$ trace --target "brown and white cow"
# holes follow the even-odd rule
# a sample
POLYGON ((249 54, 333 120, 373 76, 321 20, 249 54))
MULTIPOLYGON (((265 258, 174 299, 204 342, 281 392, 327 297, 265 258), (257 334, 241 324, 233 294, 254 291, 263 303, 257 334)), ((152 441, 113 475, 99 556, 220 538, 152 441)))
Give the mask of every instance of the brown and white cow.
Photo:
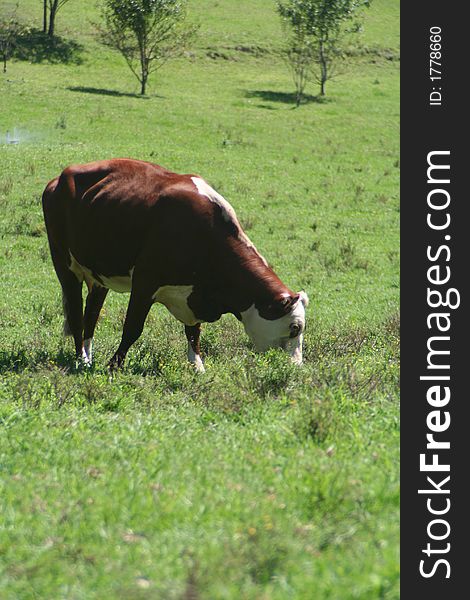
POLYGON ((89 365, 92 359, 92 340, 99 314, 109 289, 131 293, 121 342, 110 362, 110 368, 120 368, 130 347, 140 336, 151 305, 156 302, 163 304, 184 325, 188 343, 188 358, 198 371, 204 371, 199 344, 201 323, 217 321, 223 313, 233 313, 241 322, 259 352, 275 346, 284 348, 296 363, 302 363, 302 344, 308 298, 304 292, 295 294, 282 283, 243 231, 230 204, 198 176, 176 174, 151 163, 128 159, 113 159, 68 167, 46 186, 43 196, 43 207, 52 260, 62 288, 66 331, 74 337, 77 359, 89 365), (87 283, 88 295, 83 313, 82 282, 87 283))

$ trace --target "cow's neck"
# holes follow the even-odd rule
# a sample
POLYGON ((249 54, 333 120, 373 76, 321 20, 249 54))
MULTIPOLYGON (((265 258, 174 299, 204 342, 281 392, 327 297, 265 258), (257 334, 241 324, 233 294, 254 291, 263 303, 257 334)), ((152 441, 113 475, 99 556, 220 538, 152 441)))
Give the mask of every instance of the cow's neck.
POLYGON ((215 249, 211 257, 211 264, 206 266, 204 273, 188 299, 188 305, 196 317, 202 321, 212 322, 218 320, 223 313, 231 313, 241 320, 241 314, 253 306, 259 310, 292 293, 280 280, 254 248, 229 239, 222 251, 215 249))
POLYGON ((228 310, 223 312, 230 312, 239 316, 241 312, 245 311, 252 305, 260 306, 269 304, 281 297, 293 293, 281 281, 260 255, 256 251, 249 249, 242 251, 238 250, 233 253, 225 271, 221 275, 222 281, 221 292, 224 296, 223 300, 228 310))

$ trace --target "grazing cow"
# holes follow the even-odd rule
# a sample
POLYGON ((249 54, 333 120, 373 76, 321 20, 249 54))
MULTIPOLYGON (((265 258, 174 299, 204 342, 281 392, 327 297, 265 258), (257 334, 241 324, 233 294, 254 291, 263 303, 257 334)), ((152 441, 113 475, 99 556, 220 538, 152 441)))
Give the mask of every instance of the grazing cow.
POLYGON ((163 304, 184 325, 188 343, 188 359, 198 371, 204 370, 200 354, 200 323, 217 321, 226 312, 238 317, 259 352, 275 346, 284 348, 296 363, 302 363, 302 344, 307 296, 304 292, 295 294, 282 283, 243 231, 230 204, 198 176, 176 174, 152 163, 128 159, 114 159, 69 167, 47 185, 43 195, 43 209, 53 264, 62 288, 65 320, 64 331, 74 337, 77 359, 88 365, 92 359, 92 340, 99 314, 109 289, 131 293, 121 342, 109 364, 111 370, 121 366, 130 347, 140 336, 151 305, 156 302, 163 304), (82 285, 84 280, 89 289, 83 314, 82 285))

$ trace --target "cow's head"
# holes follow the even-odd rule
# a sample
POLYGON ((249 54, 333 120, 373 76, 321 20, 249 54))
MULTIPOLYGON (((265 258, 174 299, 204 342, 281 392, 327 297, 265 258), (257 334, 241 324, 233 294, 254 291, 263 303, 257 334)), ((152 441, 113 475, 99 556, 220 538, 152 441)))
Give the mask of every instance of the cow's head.
POLYGON ((308 295, 302 291, 293 295, 284 294, 269 304, 258 306, 254 304, 249 308, 241 313, 241 320, 247 333, 253 342, 257 350, 263 352, 270 348, 282 347, 296 364, 302 364, 302 354, 303 332, 305 328, 305 309, 308 304, 308 295))

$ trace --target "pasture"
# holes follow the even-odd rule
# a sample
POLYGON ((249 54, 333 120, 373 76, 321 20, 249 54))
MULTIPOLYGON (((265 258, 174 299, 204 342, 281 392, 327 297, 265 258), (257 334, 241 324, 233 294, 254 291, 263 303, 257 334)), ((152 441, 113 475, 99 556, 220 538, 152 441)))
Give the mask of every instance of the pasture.
MULTIPOLYGON (((327 98, 320 103, 314 83, 307 88, 308 102, 294 110, 291 76, 276 53, 283 35, 272 0, 189 0, 190 17, 200 23, 199 36, 186 56, 167 65, 151 79, 147 97, 139 97, 137 82, 120 57, 97 43, 94 24, 100 17, 94 0, 68 3, 57 16, 57 31, 67 49, 68 62, 49 62, 37 53, 9 62, 7 74, 0 74, 0 503, 0 599, 31 600, 184 599, 331 600, 398 598, 399 474, 399 234, 399 84, 398 0, 375 0, 365 19, 364 31, 346 53, 343 73, 327 84, 327 98), (287 286, 309 294, 303 366, 297 369, 279 350, 256 355, 240 323, 232 315, 203 326, 201 343, 207 372, 199 376, 187 365, 184 328, 159 304, 152 308, 142 336, 129 352, 124 370, 111 379, 105 366, 119 343, 128 295, 109 293, 95 337, 94 368, 76 373, 72 341, 62 337, 62 298, 47 246, 40 199, 45 184, 69 164, 111 157, 132 157, 155 162, 180 173, 199 173, 233 205, 247 233, 287 286), (16 131, 20 143, 7 145, 6 132, 16 131)), ((22 0, 19 14, 41 26, 41 2, 22 0)))

